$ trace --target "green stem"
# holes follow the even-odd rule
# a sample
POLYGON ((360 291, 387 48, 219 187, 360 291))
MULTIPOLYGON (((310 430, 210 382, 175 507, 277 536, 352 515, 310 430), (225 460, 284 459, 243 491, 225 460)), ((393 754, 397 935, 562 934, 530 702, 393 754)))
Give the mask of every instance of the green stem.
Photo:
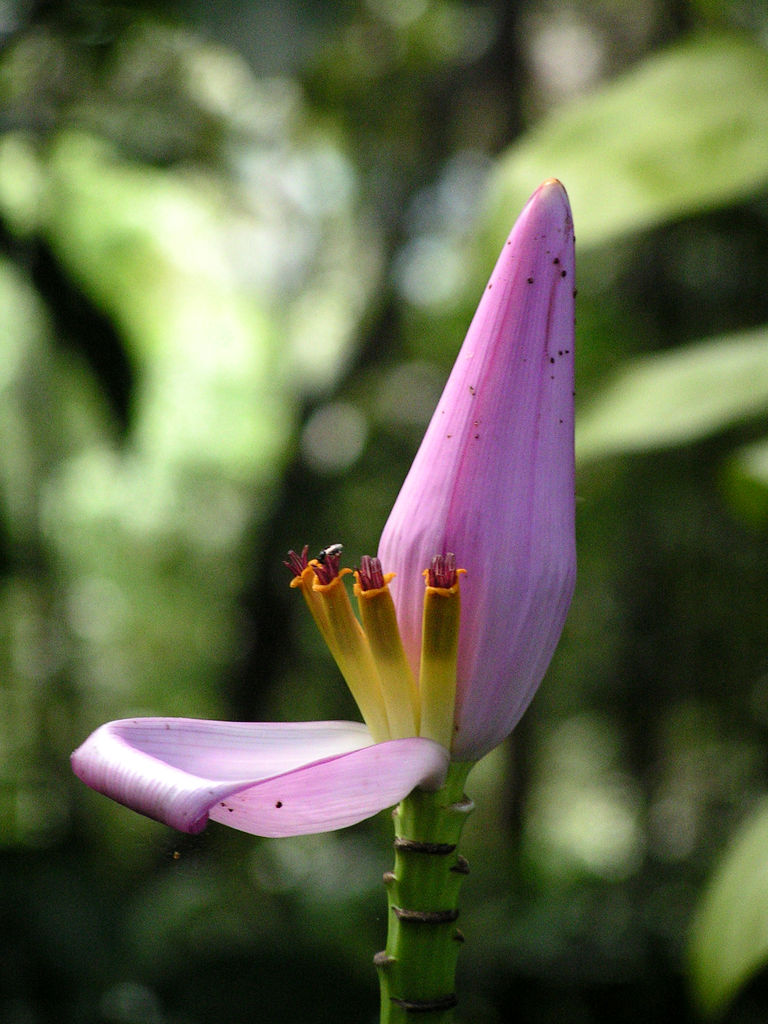
POLYGON ((389 902, 387 949, 376 956, 381 992, 381 1024, 450 1024, 456 999, 454 982, 457 957, 463 938, 456 925, 460 887, 469 867, 456 850, 464 823, 474 804, 464 796, 463 787, 472 764, 452 763, 444 788, 436 792, 415 791, 402 801, 395 813, 395 868, 384 876, 389 902))

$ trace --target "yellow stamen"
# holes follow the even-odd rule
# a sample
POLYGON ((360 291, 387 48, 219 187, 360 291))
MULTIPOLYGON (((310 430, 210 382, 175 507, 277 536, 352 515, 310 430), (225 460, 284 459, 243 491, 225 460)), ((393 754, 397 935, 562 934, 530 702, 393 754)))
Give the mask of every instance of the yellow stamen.
POLYGON ((427 584, 424 602, 419 688, 421 703, 421 720, 420 735, 435 740, 450 750, 453 736, 460 609, 459 575, 466 571, 461 569, 456 572, 455 582, 450 588, 434 587, 427 584))
POLYGON ((394 604, 388 586, 394 574, 386 574, 383 587, 365 590, 360 586, 359 575, 356 571, 354 589, 364 629, 380 676, 383 696, 392 738, 403 738, 419 735, 419 700, 417 686, 405 654, 399 631, 394 604))
POLYGON ((375 661, 365 634, 353 610, 342 578, 352 570, 344 569, 327 584, 321 584, 316 576, 311 584, 312 596, 308 603, 323 636, 358 706, 375 742, 392 738, 381 687, 381 682, 375 661), (313 602, 318 602, 319 615, 315 615, 313 602))

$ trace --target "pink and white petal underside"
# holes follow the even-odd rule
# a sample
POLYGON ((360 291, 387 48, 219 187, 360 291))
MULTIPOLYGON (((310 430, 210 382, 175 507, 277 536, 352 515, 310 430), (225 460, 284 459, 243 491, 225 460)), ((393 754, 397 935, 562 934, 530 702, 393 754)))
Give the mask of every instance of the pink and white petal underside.
POLYGON ((437 789, 444 783, 449 761, 448 750, 433 741, 420 738, 408 738, 387 741, 298 768, 294 771, 243 789, 212 807, 209 813, 211 819, 257 835, 275 837, 326 832, 352 825, 396 804, 418 786, 428 789, 437 789))
POLYGON ((258 835, 288 835, 331 830, 361 820, 398 801, 418 785, 440 785, 446 771, 448 754, 436 744, 421 740, 401 740, 374 746, 369 732, 362 724, 349 722, 239 723, 184 719, 125 719, 102 726, 72 755, 73 771, 86 785, 133 809, 184 832, 200 832, 210 818, 258 835), (283 798, 275 793, 284 779, 283 798))

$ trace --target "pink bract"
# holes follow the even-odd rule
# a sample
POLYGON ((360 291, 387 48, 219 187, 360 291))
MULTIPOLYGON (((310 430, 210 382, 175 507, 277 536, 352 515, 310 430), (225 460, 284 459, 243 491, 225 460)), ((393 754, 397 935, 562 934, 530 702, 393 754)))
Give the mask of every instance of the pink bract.
POLYGON ((452 552, 464 570, 453 759, 474 761, 499 743, 512 730, 530 702, 548 666, 562 630, 574 588, 576 569, 574 521, 574 242, 572 218, 566 193, 560 182, 550 178, 532 195, 504 246, 420 448, 383 531, 378 553, 385 571, 397 574, 391 585, 404 645, 414 672, 418 672, 424 587, 422 573, 434 555, 452 552))

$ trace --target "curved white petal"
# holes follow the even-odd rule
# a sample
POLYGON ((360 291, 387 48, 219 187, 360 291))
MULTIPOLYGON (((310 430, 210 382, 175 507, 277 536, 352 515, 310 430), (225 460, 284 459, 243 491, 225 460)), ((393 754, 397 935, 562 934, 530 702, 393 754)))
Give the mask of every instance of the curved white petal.
POLYGON ((418 785, 440 786, 447 768, 448 754, 441 746, 423 739, 400 740, 374 745, 367 728, 352 722, 237 723, 182 719, 125 719, 102 726, 72 755, 73 771, 90 787, 131 808, 185 832, 199 832, 210 818, 254 834, 275 836, 327 831, 357 822, 398 801, 418 785))

